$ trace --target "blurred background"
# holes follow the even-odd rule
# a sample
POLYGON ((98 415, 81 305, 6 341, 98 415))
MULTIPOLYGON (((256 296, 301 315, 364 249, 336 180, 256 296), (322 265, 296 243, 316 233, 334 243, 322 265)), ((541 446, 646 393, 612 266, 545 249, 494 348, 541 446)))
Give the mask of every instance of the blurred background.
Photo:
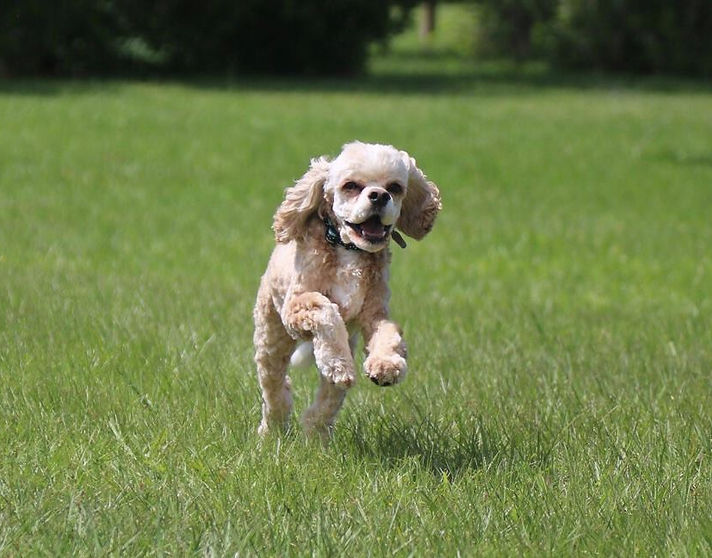
POLYGON ((351 75, 366 71, 370 52, 375 48, 388 49, 389 39, 415 20, 419 40, 413 45, 426 52, 439 25, 450 25, 457 40, 449 45, 453 53, 471 59, 507 58, 517 61, 541 60, 552 67, 639 73, 660 73, 712 77, 712 2, 706 0, 465 0, 457 2, 402 0, 205 0, 199 3, 182 0, 160 0, 148 3, 138 0, 9 0, 0 12, 0 76, 62 76, 81 77, 99 75, 262 74, 351 75))

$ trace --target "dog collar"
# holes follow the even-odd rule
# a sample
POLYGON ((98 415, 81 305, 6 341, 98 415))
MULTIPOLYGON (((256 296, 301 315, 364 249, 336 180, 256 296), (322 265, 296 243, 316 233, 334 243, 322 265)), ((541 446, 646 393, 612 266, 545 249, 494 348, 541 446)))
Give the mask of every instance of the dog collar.
MULTIPOLYGON (((348 250, 364 251, 353 243, 344 243, 336 227, 331 222, 328 217, 324 217, 323 221, 325 225, 325 237, 328 243, 333 246, 341 246, 348 250)), ((407 246, 405 241, 399 233, 393 228, 390 234, 393 240, 403 249, 407 246)))
POLYGON ((336 227, 331 222, 328 217, 324 217, 323 221, 325 225, 325 237, 328 243, 333 246, 341 246, 348 250, 362 251, 356 244, 352 243, 344 243, 336 227))

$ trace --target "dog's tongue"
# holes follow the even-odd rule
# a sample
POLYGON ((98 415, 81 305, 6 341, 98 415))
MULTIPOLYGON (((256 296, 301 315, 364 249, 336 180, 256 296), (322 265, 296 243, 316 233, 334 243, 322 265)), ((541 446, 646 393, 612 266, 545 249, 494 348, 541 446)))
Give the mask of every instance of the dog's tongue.
POLYGON ((374 237, 382 238, 385 234, 385 228, 378 217, 376 216, 370 218, 364 222, 360 224, 361 229, 366 235, 374 237))

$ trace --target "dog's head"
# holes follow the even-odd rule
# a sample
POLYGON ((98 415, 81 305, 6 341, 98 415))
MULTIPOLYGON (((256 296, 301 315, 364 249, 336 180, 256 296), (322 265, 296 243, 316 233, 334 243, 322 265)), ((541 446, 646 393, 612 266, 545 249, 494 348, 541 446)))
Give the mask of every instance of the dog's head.
POLYGON ((427 179, 413 158, 391 146, 353 142, 344 146, 339 156, 331 161, 324 157, 312 160, 310 168, 297 183, 286 191, 285 198, 274 217, 274 231, 278 242, 286 242, 304 237, 307 231, 306 224, 313 215, 331 221, 344 244, 353 244, 363 251, 376 252, 387 246, 394 227, 411 237, 419 240, 429 232, 441 207, 440 193, 436 185, 427 179))

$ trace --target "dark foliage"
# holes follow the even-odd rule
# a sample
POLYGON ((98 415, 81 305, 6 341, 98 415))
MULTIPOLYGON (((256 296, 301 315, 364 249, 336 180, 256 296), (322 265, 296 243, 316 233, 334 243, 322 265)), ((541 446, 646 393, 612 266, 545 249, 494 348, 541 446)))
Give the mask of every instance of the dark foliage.
POLYGON ((0 69, 7 74, 79 75, 134 70, 203 73, 219 72, 345 74, 360 71, 365 61, 370 42, 383 40, 402 26, 414 0, 214 0, 196 3, 185 0, 158 0, 152 3, 136 0, 66 0, 53 3, 36 0, 11 0, 10 8, 0 10, 0 69))
POLYGON ((536 29, 551 21, 555 13, 558 0, 478 0, 477 3, 481 6, 479 28, 480 33, 479 44, 482 53, 497 55, 503 54, 519 60, 542 54, 537 50, 540 45, 535 39, 536 29))
POLYGON ((712 0, 473 0, 481 7, 480 36, 484 51, 490 54, 511 56, 519 59, 535 56, 547 58, 559 66, 568 68, 608 70, 641 73, 663 73, 712 76, 712 0))
POLYGON ((647 73, 658 72, 712 76, 712 0, 562 0, 557 19, 553 23, 551 29, 554 60, 567 67, 586 68, 647 73))
POLYGON ((10 0, 0 11, 0 72, 12 75, 32 75, 81 74, 99 69, 110 69, 121 61, 115 42, 121 33, 111 5, 91 0, 61 0, 53 3, 40 0, 10 0))

